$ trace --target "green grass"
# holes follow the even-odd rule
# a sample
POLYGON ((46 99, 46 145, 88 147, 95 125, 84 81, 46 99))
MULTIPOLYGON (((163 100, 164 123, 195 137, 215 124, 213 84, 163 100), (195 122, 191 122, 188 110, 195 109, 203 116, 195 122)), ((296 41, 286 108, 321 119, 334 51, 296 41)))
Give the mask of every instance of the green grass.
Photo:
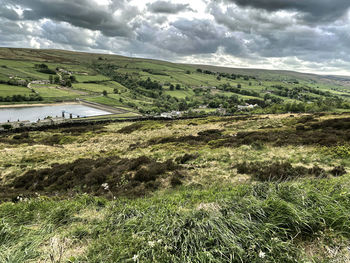
POLYGON ((122 103, 116 99, 111 98, 111 97, 102 96, 98 96, 96 97, 86 98, 87 101, 96 102, 94 103, 99 103, 111 106, 123 106, 123 103, 122 103))
POLYGON ((75 75, 78 82, 85 82, 100 81, 104 81, 111 80, 107 77, 102 75, 94 75, 96 76, 91 75, 85 76, 87 75, 75 75))
POLYGON ((349 176, 340 179, 300 182, 296 183, 244 185, 233 187, 212 188, 207 190, 185 189, 161 193, 149 198, 132 200, 126 199, 110 201, 85 195, 63 201, 41 198, 16 204, 6 203, 0 205, 0 215, 2 219, 0 226, 0 262, 23 262, 41 260, 57 255, 58 251, 52 243, 57 242, 62 249, 62 259, 77 262, 219 262, 331 262, 332 254, 326 255, 316 249, 311 256, 305 252, 307 245, 312 244, 318 249, 330 248, 339 250, 337 259, 342 261, 347 255, 346 247, 342 242, 350 237, 349 211, 350 207, 349 176))
POLYGON ((76 83, 72 86, 76 89, 98 93, 102 94, 102 93, 104 90, 108 92, 109 93, 113 93, 114 89, 111 87, 105 84, 86 83, 85 83, 76 83))
POLYGON ((191 90, 177 90, 171 91, 172 90, 167 90, 164 92, 167 96, 168 95, 178 98, 183 99, 187 97, 192 97, 194 96, 194 92, 190 89, 191 90))
MULTIPOLYGON (((90 262, 94 263, 125 262, 212 262, 216 263, 235 262, 310 262, 314 263, 347 262, 350 256, 348 249, 350 238, 350 148, 346 138, 349 115, 315 114, 311 116, 285 114, 225 117, 215 116, 203 118, 161 121, 153 120, 133 122, 117 122, 49 129, 18 133, 0 133, 0 262, 50 262, 50 256, 57 262, 62 247, 62 262, 90 262), (292 141, 285 145, 287 134, 296 135, 295 140, 305 136, 310 139, 302 144, 292 141), (311 175, 305 171, 314 166, 326 173, 321 176, 311 175), (327 132, 329 146, 323 140, 312 140, 323 132, 327 132), (304 132, 295 130, 303 120, 310 120, 303 124, 311 129, 304 132), (36 184, 44 181, 58 183, 36 189, 36 184), (334 168, 346 170, 341 176, 332 174, 334 168), (69 191, 58 190, 62 183, 70 186, 69 191), (255 171, 267 176, 272 180, 263 181, 255 171), (161 169, 172 166, 176 169, 157 174, 161 169), (137 176, 145 181, 127 184, 137 176), (275 174, 289 178, 272 181, 275 174), (245 172, 236 165, 244 162, 247 166, 245 172), (232 143, 238 138, 245 138, 241 145, 232 143), (99 167, 83 170, 91 162, 99 167), (107 181, 111 183, 106 191, 102 186, 107 181), (291 165, 276 167, 279 162, 291 165), (22 189, 17 183, 28 183, 22 189), (77 185, 71 184, 72 174, 77 185), (270 133, 270 137, 258 137, 270 133), (305 168, 301 174, 297 168, 305 168), (79 179, 86 181, 79 185, 79 179), (318 125, 323 128, 314 129, 318 125)), ((86 118, 90 120, 102 120, 121 117, 126 115, 114 115, 86 118)), ((112 99, 108 97, 97 97, 103 100, 112 99)))
POLYGON ((32 94, 31 90, 25 87, 9 85, 4 84, 0 84, 0 96, 4 97, 8 96, 17 95, 27 95, 32 94))
POLYGON ((53 88, 43 87, 37 87, 39 88, 34 88, 35 91, 45 99, 52 99, 69 98, 73 99, 79 96, 76 93, 72 91, 65 90, 52 87, 53 88))

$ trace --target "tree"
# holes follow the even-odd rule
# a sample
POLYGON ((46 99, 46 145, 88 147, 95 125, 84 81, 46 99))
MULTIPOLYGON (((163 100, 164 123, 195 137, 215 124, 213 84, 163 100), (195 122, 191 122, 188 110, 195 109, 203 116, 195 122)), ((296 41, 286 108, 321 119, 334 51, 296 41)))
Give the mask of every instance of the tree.
POLYGON ((221 79, 221 77, 219 76, 217 76, 217 80, 220 81, 221 79))
POLYGON ((53 84, 54 82, 54 78, 52 74, 51 76, 50 74, 49 79, 50 84, 53 84))
POLYGON ((104 95, 102 96, 107 96, 108 94, 106 90, 103 90, 102 94, 104 95))
POLYGON ((172 92, 175 88, 173 84, 170 85, 170 89, 172 92))
POLYGON ((240 83, 238 83, 237 86, 238 90, 239 89, 242 87, 240 83))
POLYGON ((70 75, 70 77, 69 77, 72 83, 77 82, 76 77, 74 75, 70 75))
POLYGON ((180 90, 181 88, 180 84, 176 84, 176 88, 175 86, 176 90, 180 90))
POLYGON ((59 84, 60 82, 60 77, 56 75, 54 78, 54 82, 55 84, 59 84))
POLYGON ((67 79, 65 83, 66 86, 68 87, 72 87, 72 83, 70 79, 67 79))

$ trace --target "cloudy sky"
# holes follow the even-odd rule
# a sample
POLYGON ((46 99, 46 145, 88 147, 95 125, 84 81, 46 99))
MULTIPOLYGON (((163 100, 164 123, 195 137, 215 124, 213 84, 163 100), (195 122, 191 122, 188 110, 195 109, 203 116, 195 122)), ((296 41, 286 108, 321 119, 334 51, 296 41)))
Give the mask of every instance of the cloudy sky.
POLYGON ((175 62, 208 64, 235 67, 243 67, 273 69, 282 69, 329 74, 350 75, 350 0, 186 0, 41 0, 0 0, 0 47, 56 48, 92 52, 111 53, 136 57, 156 58, 175 62))

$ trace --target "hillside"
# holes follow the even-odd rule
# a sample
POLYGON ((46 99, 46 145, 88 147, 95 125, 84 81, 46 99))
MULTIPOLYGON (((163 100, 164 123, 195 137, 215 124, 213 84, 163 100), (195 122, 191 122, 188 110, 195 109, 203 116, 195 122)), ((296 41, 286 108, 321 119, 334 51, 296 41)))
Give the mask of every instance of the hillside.
POLYGON ((49 125, 39 125, 40 121, 27 125, 21 122, 3 123, 0 132, 0 262, 13 263, 33 262, 70 263, 158 262, 191 263, 311 262, 315 263, 350 262, 349 246, 350 242, 350 125, 349 78, 338 76, 323 76, 294 72, 228 68, 203 65, 186 65, 154 60, 68 51, 0 48, 0 110, 20 108, 29 110, 21 104, 45 105, 49 104, 81 106, 76 101, 94 104, 95 108, 108 109, 112 114, 56 122, 47 118, 49 125), (170 112, 180 118, 163 118, 170 112))
POLYGON ((349 262, 350 176, 349 114, 332 114, 296 115, 277 115, 239 116, 132 122, 116 122, 94 125, 75 125, 45 130, 1 133, 0 140, 0 262, 238 262, 349 262))
POLYGON ((120 56, 103 54, 94 54, 57 50, 45 50, 0 48, 0 104, 72 101, 78 98, 84 100, 129 110, 133 113, 157 115, 163 112, 180 111, 187 115, 204 114, 230 114, 243 111, 249 111, 255 113, 341 111, 347 110, 350 106, 349 101, 349 77, 323 76, 293 72, 226 68, 210 66, 177 64, 162 61, 124 57, 120 56))

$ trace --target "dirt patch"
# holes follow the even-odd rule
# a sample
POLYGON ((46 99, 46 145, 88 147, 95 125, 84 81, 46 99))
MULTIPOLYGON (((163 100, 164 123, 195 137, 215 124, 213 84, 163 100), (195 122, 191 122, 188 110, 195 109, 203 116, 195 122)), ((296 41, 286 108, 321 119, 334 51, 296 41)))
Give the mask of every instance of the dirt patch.
POLYGON ((117 196, 141 196, 159 188, 164 180, 169 181, 171 185, 175 186, 182 183, 183 174, 182 168, 171 160, 163 162, 158 162, 145 156, 133 159, 120 158, 115 156, 113 157, 95 159, 79 159, 72 163, 64 164, 55 164, 50 168, 38 170, 31 170, 19 177, 15 178, 13 182, 0 188, 0 199, 12 198, 21 195, 32 196, 34 193, 66 195, 71 195, 84 192, 96 195, 117 196))
POLYGON ((302 124, 306 124, 306 123, 314 121, 314 116, 310 115, 308 115, 300 117, 297 121, 297 123, 302 124))
MULTIPOLYGON (((63 128, 58 130, 58 132, 65 133, 69 133, 74 136, 78 136, 84 133, 90 132, 99 133, 105 132, 107 130, 103 129, 106 127, 103 125, 98 125, 88 124, 84 126, 76 126, 63 128)), ((57 132, 57 130, 52 130, 55 132, 57 132)))
POLYGON ((298 123, 293 127, 287 129, 273 130, 263 130, 248 132, 240 132, 234 135, 222 134, 223 130, 209 130, 201 132, 196 135, 192 135, 177 137, 156 138, 149 141, 147 145, 171 143, 185 143, 191 145, 204 145, 209 144, 212 148, 223 147, 238 147, 242 145, 265 144, 269 143, 274 146, 295 145, 313 145, 332 146, 347 143, 350 141, 350 118, 336 119, 332 119, 321 121, 314 120, 309 117, 302 120, 302 124, 298 123), (308 127, 303 125, 307 123, 308 127))
POLYGON ((309 124, 311 125, 306 129, 313 129, 311 130, 320 129, 326 129, 345 130, 350 129, 350 118, 341 118, 337 119, 330 119, 319 122, 309 124))
POLYGON ((210 141, 219 139, 223 137, 222 132, 223 130, 214 129, 210 129, 210 130, 203 131, 198 133, 197 136, 192 135, 177 137, 173 137, 157 138, 151 139, 148 143, 148 145, 160 144, 171 143, 186 143, 190 145, 195 145, 204 144, 210 142, 210 141))
POLYGON ((254 179, 261 181, 284 181, 291 180, 304 177, 313 176, 318 177, 318 178, 327 176, 327 172, 323 169, 315 165, 313 168, 308 168, 301 166, 297 166, 293 167, 290 163, 286 161, 280 162, 279 161, 273 162, 267 161, 269 162, 244 162, 236 165, 237 171, 240 174, 248 174, 252 175, 254 179))
POLYGON ((105 132, 104 125, 85 125, 83 126, 75 126, 58 129, 52 129, 48 130, 49 134, 44 134, 43 136, 34 138, 30 132, 26 131, 12 135, 4 134, 0 136, 0 143, 4 143, 14 145, 26 143, 31 145, 36 144, 50 145, 70 143, 76 140, 73 137, 79 136, 85 133, 92 132, 95 134, 99 134, 105 132))
POLYGON ((227 122, 232 123, 230 122, 246 121, 251 120, 249 121, 264 119, 269 119, 269 117, 254 116, 250 115, 241 115, 243 116, 239 116, 225 117, 219 118, 213 121, 216 122, 227 122))
POLYGON ((336 166, 338 167, 334 167, 330 172, 333 176, 337 176, 335 177, 341 176, 346 174, 346 171, 344 166, 336 166))
POLYGON ((330 129, 328 130, 313 130, 309 131, 303 130, 295 130, 297 131, 289 130, 276 131, 264 132, 242 132, 238 133, 234 136, 229 138, 223 138, 223 140, 211 144, 215 147, 228 147, 246 145, 250 145, 254 143, 271 143, 275 146, 292 145, 317 145, 330 146, 339 144, 347 142, 350 140, 350 133, 347 131, 339 131, 330 129))
POLYGON ((180 164, 184 164, 188 162, 188 161, 195 160, 197 158, 198 158, 199 155, 197 154, 188 154, 186 153, 185 155, 177 157, 175 160, 176 162, 180 164))
POLYGON ((140 122, 136 122, 132 124, 124 127, 117 131, 118 133, 129 134, 140 129, 144 126, 144 124, 140 122))

